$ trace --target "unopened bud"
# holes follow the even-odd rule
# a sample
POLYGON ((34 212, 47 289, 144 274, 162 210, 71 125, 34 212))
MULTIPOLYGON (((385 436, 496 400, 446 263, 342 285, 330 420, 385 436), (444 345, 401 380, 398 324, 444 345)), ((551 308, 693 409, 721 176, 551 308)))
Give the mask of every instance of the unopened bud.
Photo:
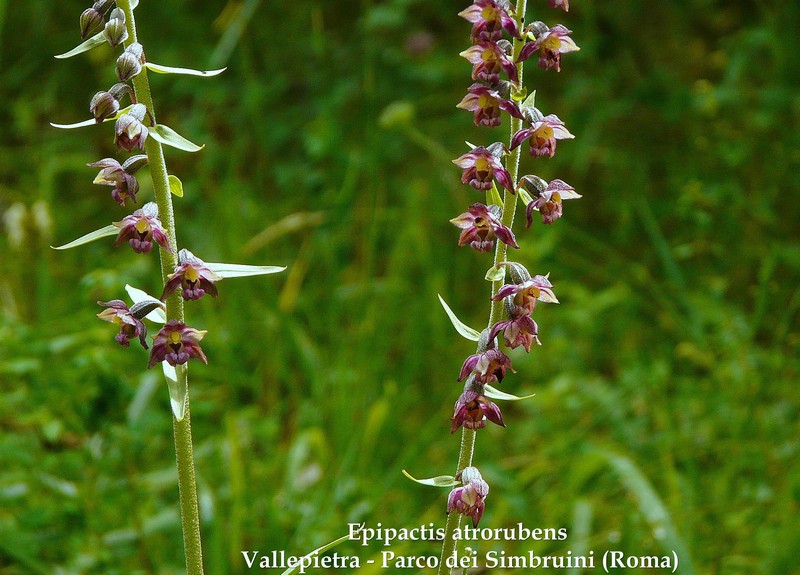
POLYGON ((519 182, 519 186, 524 188, 529 193, 533 196, 539 196, 547 187, 547 182, 538 176, 532 175, 526 175, 521 178, 519 182))
POLYGON ((80 24, 81 38, 84 39, 94 35, 103 30, 104 26, 103 18, 103 14, 94 8, 88 8, 80 15, 80 24))
POLYGON ((142 64, 144 59, 142 45, 137 42, 130 45, 125 50, 118 58, 116 64, 116 72, 118 77, 121 82, 125 82, 138 75, 142 69, 142 64))
POLYGON ((95 94, 91 101, 89 111, 94 117, 96 122, 99 123, 106 119, 114 116, 118 111, 120 107, 119 102, 111 92, 103 91, 95 94))
POLYGON ((128 35, 127 29, 125 23, 125 16, 123 11, 116 7, 111 13, 109 21, 106 24, 103 33, 105 38, 112 47, 116 47, 122 43, 127 39, 128 35))

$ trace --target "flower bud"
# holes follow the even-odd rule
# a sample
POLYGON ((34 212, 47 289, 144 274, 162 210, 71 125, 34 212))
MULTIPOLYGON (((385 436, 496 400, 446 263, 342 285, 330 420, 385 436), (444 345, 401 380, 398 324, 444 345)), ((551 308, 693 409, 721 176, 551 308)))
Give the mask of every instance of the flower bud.
POLYGON ((110 92, 106 91, 102 91, 95 94, 90 103, 89 111, 94 117, 96 122, 100 123, 105 119, 113 117, 118 111, 120 107, 119 102, 115 96, 110 92))
POLYGON ((116 64, 116 72, 118 77, 121 82, 125 82, 138 75, 141 71, 144 58, 142 45, 137 42, 130 45, 125 50, 118 58, 116 64))
POLYGON ((80 24, 81 38, 84 39, 94 35, 103 30, 104 26, 103 15, 99 11, 94 8, 88 8, 80 15, 80 24))
POLYGON ((109 21, 106 24, 103 33, 105 38, 112 47, 116 47, 122 43, 127 39, 128 35, 127 29, 125 23, 125 16, 123 11, 116 7, 111 13, 109 21))
POLYGON ((135 104, 131 109, 129 113, 124 114, 116 120, 115 129, 115 145, 120 149, 128 151, 132 151, 136 148, 143 150, 149 131, 147 127, 142 123, 146 110, 145 106, 141 104, 135 104))

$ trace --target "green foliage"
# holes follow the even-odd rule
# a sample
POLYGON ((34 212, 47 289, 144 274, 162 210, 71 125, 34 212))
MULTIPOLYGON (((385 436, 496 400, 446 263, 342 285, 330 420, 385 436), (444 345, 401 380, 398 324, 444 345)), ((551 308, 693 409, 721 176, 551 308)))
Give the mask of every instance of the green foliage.
MULTIPOLYGON (((483 476, 492 485, 484 521, 489 525, 568 526, 568 541, 536 544, 539 553, 615 548, 638 554, 661 553, 664 543, 652 517, 662 518, 700 573, 776 575, 796 571, 798 492, 800 245, 796 231, 800 208, 795 175, 800 168, 795 33, 800 23, 798 5, 704 0, 619 3, 575 0, 568 16, 531 1, 530 16, 568 25, 582 50, 565 61, 562 73, 527 71, 542 111, 557 113, 576 135, 552 161, 523 159, 522 172, 566 179, 584 198, 566 205, 564 220, 517 233, 522 262, 534 273, 549 273, 561 303, 536 310, 543 346, 528 356, 513 354, 519 388, 501 390, 535 398, 502 404, 508 429, 486 429, 479 439, 483 476)), ((168 150, 170 170, 181 175, 187 197, 176 199, 183 245, 205 260, 288 265, 285 275, 221 282, 219 300, 194 304, 191 323, 210 332, 202 343, 211 363, 192 367, 192 408, 208 573, 241 573, 241 550, 285 549, 299 555, 345 534, 347 521, 402 526, 444 522, 444 495, 403 478, 402 469, 423 477, 451 473, 458 442, 448 431, 459 366, 475 347, 457 335, 435 296, 440 292, 468 325, 480 326, 488 305, 487 258, 459 249, 450 219, 472 202, 450 160, 484 135, 456 105, 468 83, 469 65, 459 58, 470 27, 454 15, 463 5, 416 0, 296 2, 277 11, 269 2, 187 3, 143 2, 136 10, 148 59, 201 69, 229 68, 212 82, 177 76, 152 76, 161 120, 209 146, 194 156, 168 150)), ((49 249, 125 216, 84 164, 114 154, 109 124, 87 127, 88 138, 47 125, 84 119, 93 93, 114 83, 112 50, 102 45, 60 66, 51 57, 77 44, 80 3, 32 1, 0 4, 0 208, 4 219, 0 289, 0 569, 5 573, 179 573, 182 563, 168 392, 159 371, 145 372, 146 351, 117 347, 94 302, 121 297, 126 283, 160 294, 156 261, 100 241, 61 253, 49 249)), ((143 178, 139 204, 152 200, 150 183, 143 178)))

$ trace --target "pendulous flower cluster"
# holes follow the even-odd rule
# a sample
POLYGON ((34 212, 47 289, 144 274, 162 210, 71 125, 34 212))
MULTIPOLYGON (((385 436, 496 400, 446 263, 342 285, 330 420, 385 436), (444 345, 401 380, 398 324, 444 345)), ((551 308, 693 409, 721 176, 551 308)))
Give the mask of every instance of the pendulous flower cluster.
MULTIPOLYGON (((556 154, 558 140, 574 138, 558 115, 542 113, 534 104, 533 96, 527 97, 521 82, 523 62, 535 58, 540 69, 561 71, 561 55, 579 50, 570 35, 571 31, 559 23, 551 27, 537 20, 523 28, 522 14, 517 14, 508 0, 476 0, 458 15, 472 24, 470 36, 471 46, 460 54, 472 65, 472 83, 457 107, 472 112, 474 125, 493 128, 501 124, 504 112, 510 119, 513 129, 507 146, 500 142, 475 146, 452 162, 462 170, 461 183, 486 194, 486 203, 472 203, 465 212, 449 221, 461 230, 458 246, 469 246, 477 252, 491 252, 498 241, 493 268, 495 280, 509 275, 511 282, 495 288, 492 300, 502 310, 501 317, 480 333, 477 352, 464 360, 458 379, 464 382, 463 391, 456 401, 451 421, 451 433, 462 427, 469 430, 480 430, 490 422, 502 427, 506 425, 499 407, 491 399, 509 398, 491 386, 501 384, 508 372, 514 372, 510 359, 500 346, 511 349, 522 347, 527 352, 540 343, 538 325, 532 316, 539 303, 558 303, 548 276, 533 275, 521 264, 505 260, 507 247, 518 249, 519 245, 512 230, 515 203, 519 200, 525 204, 528 227, 532 224, 534 212, 538 212, 544 224, 551 224, 562 216, 562 201, 580 197, 571 186, 558 178, 548 182, 533 174, 515 178, 520 146, 525 144, 532 158, 551 158, 556 154), (509 167, 512 154, 514 158, 513 172, 509 167)), ((451 491, 446 509, 470 516, 476 526, 482 515, 488 486, 474 467, 467 467, 461 475, 462 484, 451 491)), ((548 0, 550 5, 568 11, 568 0, 548 0)))

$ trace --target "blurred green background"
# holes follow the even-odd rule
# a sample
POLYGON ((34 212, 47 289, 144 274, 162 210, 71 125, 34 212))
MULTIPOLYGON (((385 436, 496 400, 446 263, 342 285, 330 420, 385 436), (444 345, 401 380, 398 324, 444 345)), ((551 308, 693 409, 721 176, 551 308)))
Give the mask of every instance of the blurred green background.
MULTIPOLYGON (((769 575, 798 573, 800 479, 798 414, 800 234, 797 34, 800 10, 797 2, 675 0, 668 2, 575 0, 568 15, 531 0, 529 17, 569 26, 582 51, 565 56, 561 74, 528 67, 526 79, 544 113, 557 113, 575 135, 551 161, 523 158, 522 172, 564 179, 585 196, 566 205, 564 219, 551 226, 516 227, 520 260, 535 273, 550 273, 562 305, 537 310, 543 347, 512 356, 518 374, 507 377, 502 389, 536 398, 503 406, 508 429, 489 428, 479 434, 476 461, 492 488, 482 526, 568 527, 567 542, 483 543, 478 548, 559 555, 617 548, 638 555, 679 549, 682 573, 769 575)), ((440 292, 464 322, 482 328, 487 318, 489 285, 483 278, 491 257, 456 247, 457 231, 448 221, 481 196, 463 185, 451 160, 465 151, 464 140, 485 144, 507 138, 507 130, 476 129, 469 114, 455 108, 469 82, 469 65, 457 54, 467 46, 469 25, 455 15, 467 2, 410 0, 185 2, 141 0, 136 19, 148 59, 160 64, 229 70, 215 79, 150 75, 159 119, 207 148, 195 155, 167 149, 169 169, 184 181, 185 197, 176 203, 179 243, 208 261, 288 265, 282 275, 224 281, 219 298, 188 305, 190 323, 210 331, 204 343, 210 365, 191 365, 192 403, 207 572, 216 575, 245 572, 240 550, 305 552, 345 533, 347 521, 403 527, 443 523, 446 492, 415 485, 401 475, 402 468, 419 477, 453 473, 459 440, 448 432, 460 364, 475 348, 453 331, 435 296, 440 292)), ((81 2, 0 2, 0 265, 0 574, 180 574, 182 557, 169 403, 160 373, 145 372, 146 352, 116 346, 113 327, 96 320, 96 301, 122 297, 125 282, 159 293, 158 261, 102 241, 63 253, 49 249, 125 216, 85 164, 114 154, 110 125, 60 132, 47 123, 84 120, 92 94, 113 84, 115 52, 106 46, 64 62, 51 58, 77 44, 81 2)), ((393 547, 393 551, 438 554, 435 543, 393 547)), ((347 545, 339 550, 373 558, 381 548, 347 545)), ((149 182, 142 182, 141 202, 153 198, 149 182)))

